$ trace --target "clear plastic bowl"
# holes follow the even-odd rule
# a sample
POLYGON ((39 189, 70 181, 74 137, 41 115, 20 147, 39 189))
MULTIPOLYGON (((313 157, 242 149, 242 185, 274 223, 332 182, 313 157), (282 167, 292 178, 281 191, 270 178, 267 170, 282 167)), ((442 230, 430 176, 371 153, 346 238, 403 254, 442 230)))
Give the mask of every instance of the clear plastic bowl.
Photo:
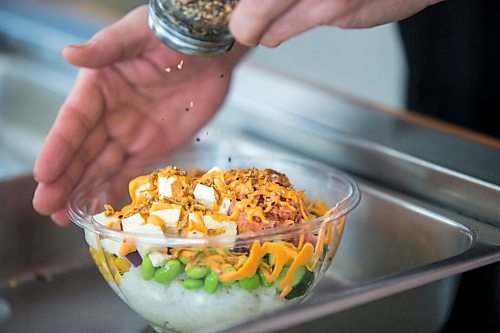
POLYGON ((302 189, 310 200, 322 200, 331 208, 326 215, 302 224, 243 234, 235 237, 215 236, 199 238, 171 237, 129 233, 110 229, 97 223, 91 216, 102 211, 104 204, 110 203, 119 208, 128 196, 127 182, 134 176, 145 173, 144 169, 118 176, 105 176, 86 182, 74 191, 68 202, 68 213, 74 223, 84 229, 86 240, 90 247, 90 251, 101 273, 110 286, 130 307, 147 320, 157 332, 188 332, 211 331, 296 302, 301 302, 307 297, 329 267, 340 243, 347 214, 355 208, 360 199, 358 188, 354 181, 342 173, 328 166, 291 157, 275 155, 259 156, 232 155, 216 150, 214 151, 189 153, 164 163, 153 166, 150 170, 167 165, 175 165, 186 170, 198 168, 207 170, 214 166, 224 169, 232 169, 250 167, 274 169, 287 175, 296 189, 302 189), (208 249, 215 249, 233 253, 251 252, 255 246, 262 247, 267 243, 283 241, 293 244, 300 250, 307 248, 314 253, 314 259, 300 269, 302 276, 295 277, 299 268, 295 272, 291 291, 283 298, 281 282, 286 276, 286 271, 268 287, 262 285, 251 291, 242 288, 238 281, 230 286, 219 286, 215 293, 209 293, 203 289, 191 290, 183 288, 182 283, 186 273, 181 273, 175 280, 167 284, 141 278, 140 266, 129 265, 128 271, 123 257, 103 251, 103 242, 123 242, 125 239, 150 248, 175 250, 188 249, 193 253, 205 253, 209 255, 208 249))

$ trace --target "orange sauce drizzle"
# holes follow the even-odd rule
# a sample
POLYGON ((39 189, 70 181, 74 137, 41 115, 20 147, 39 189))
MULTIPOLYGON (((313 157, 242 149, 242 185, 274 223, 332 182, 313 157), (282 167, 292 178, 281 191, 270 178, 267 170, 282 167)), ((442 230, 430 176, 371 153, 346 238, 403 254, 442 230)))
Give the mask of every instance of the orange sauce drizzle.
POLYGON ((286 275, 282 281, 281 280, 280 287, 282 288, 282 292, 280 294, 281 297, 285 297, 292 289, 291 285, 293 280, 294 275, 297 269, 302 265, 306 265, 312 258, 314 254, 314 248, 312 244, 308 243, 304 245, 304 246, 292 263, 286 275))
POLYGON ((263 274, 269 282, 275 281, 278 277, 286 263, 293 259, 293 261, 285 277, 280 285, 283 289, 280 296, 285 297, 291 290, 291 285, 295 272, 300 265, 305 265, 313 258, 314 252, 314 246, 309 243, 305 244, 299 252, 290 247, 285 247, 283 243, 276 243, 266 242, 261 246, 259 242, 255 241, 250 251, 248 259, 242 267, 234 271, 223 272, 219 278, 221 282, 225 282, 244 279, 253 276, 256 272, 259 266, 261 259, 267 254, 272 254, 274 257, 274 268, 271 274, 263 269, 263 274))
POLYGON ((188 228, 187 226, 187 230, 188 234, 191 231, 196 231, 202 233, 203 235, 207 235, 207 230, 203 222, 203 218, 201 213, 200 212, 196 212, 192 214, 194 214, 194 218, 190 218, 188 228))
POLYGON ((326 234, 331 228, 330 226, 330 222, 326 222, 321 225, 321 226, 316 243, 315 250, 312 258, 313 262, 306 265, 307 269, 312 272, 316 267, 317 266, 325 244, 326 234))
POLYGON ((132 200, 132 204, 136 205, 137 201, 136 192, 139 187, 149 182, 150 178, 150 175, 145 175, 137 177, 136 178, 129 182, 129 194, 132 200))
POLYGON ((224 262, 224 259, 222 255, 218 254, 216 255, 212 255, 205 257, 202 261, 206 264, 214 271, 220 271, 224 262))
POLYGON ((150 211, 156 211, 168 209, 173 209, 180 208, 180 206, 174 204, 163 202, 156 202, 151 206, 150 211))
POLYGON ((299 248, 297 249, 301 249, 304 243, 305 237, 305 236, 306 235, 302 234, 299 239, 299 242, 297 247, 299 248))
POLYGON ((151 223, 160 227, 163 227, 165 224, 165 222, 159 217, 155 215, 149 215, 147 222, 150 223, 151 223))

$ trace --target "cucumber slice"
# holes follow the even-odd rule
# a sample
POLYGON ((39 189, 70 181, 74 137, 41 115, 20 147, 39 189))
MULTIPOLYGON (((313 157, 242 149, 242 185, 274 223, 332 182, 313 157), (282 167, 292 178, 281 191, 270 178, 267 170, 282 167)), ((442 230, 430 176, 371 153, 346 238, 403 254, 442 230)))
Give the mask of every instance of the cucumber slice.
MULTIPOLYGON (((296 287, 301 281, 307 271, 306 267, 304 265, 300 265, 296 270, 293 277, 291 285, 292 288, 296 287)), ((280 293, 283 290, 280 286, 281 282, 284 278, 289 270, 290 266, 285 266, 281 272, 277 280, 277 288, 280 293)))
POLYGON ((285 298, 285 299, 290 300, 297 297, 303 296, 309 289, 311 285, 314 280, 314 273, 307 270, 306 270, 301 280, 300 281, 285 298))
POLYGON ((294 287, 298 285, 304 276, 304 275, 307 270, 305 266, 303 265, 301 266, 299 266, 295 272, 294 275, 291 286, 294 287))

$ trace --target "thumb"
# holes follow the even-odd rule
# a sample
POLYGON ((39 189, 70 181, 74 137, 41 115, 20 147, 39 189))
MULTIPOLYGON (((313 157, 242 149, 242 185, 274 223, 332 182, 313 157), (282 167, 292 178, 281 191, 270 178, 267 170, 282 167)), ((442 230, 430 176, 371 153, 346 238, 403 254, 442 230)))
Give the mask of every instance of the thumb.
POLYGON ((104 67, 116 62, 133 58, 140 54, 153 35, 148 26, 147 19, 147 6, 141 6, 131 12, 115 23, 103 29, 93 36, 88 42, 78 45, 68 45, 63 50, 63 55, 66 61, 76 66, 82 67, 95 68, 104 67))

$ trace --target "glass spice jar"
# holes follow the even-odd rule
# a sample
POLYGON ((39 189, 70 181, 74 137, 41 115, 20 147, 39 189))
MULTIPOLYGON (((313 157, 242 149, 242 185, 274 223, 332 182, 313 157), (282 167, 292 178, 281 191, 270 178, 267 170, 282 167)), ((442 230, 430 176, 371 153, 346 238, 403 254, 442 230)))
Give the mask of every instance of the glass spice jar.
POLYGON ((223 54, 230 50, 234 43, 234 39, 231 35, 228 28, 229 16, 236 4, 238 0, 150 0, 149 5, 149 25, 156 36, 169 46, 183 53, 193 55, 212 55, 223 54))

